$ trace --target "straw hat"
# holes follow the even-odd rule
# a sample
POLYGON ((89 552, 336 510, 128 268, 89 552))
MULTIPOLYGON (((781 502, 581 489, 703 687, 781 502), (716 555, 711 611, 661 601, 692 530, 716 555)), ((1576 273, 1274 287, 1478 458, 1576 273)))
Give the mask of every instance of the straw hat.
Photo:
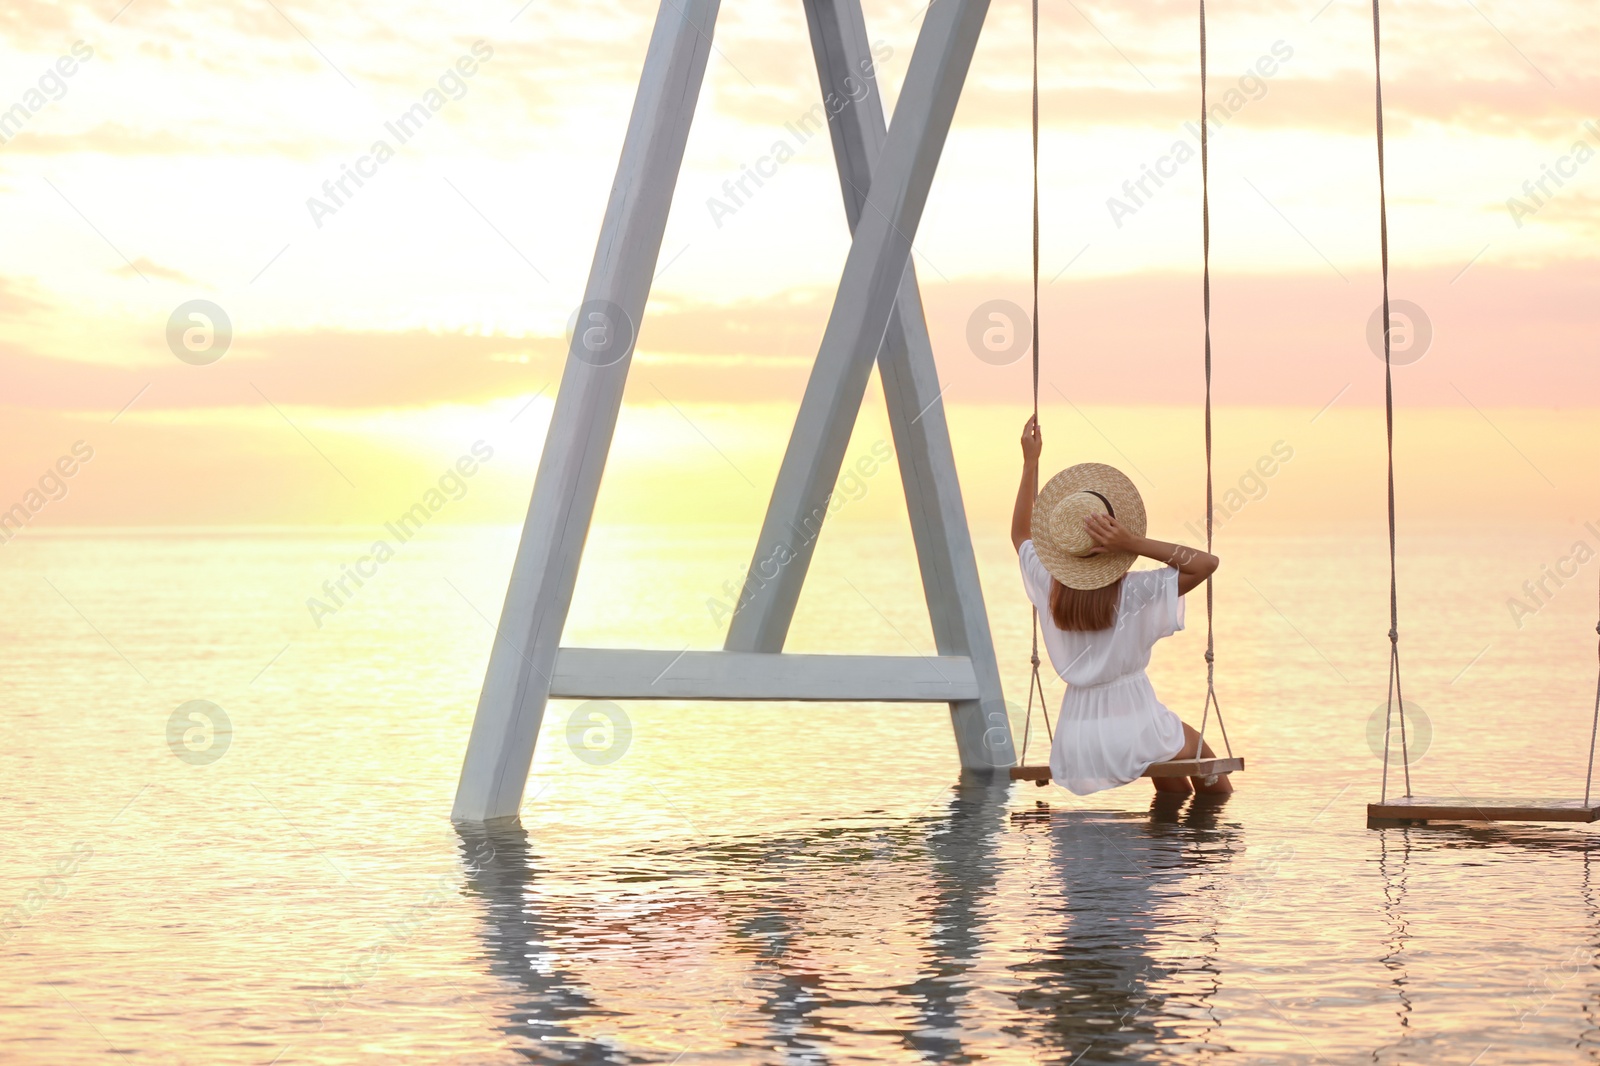
POLYGON ((1147 534, 1147 516, 1140 493, 1129 478, 1113 466, 1085 462, 1059 472, 1047 483, 1035 501, 1030 533, 1037 555, 1047 571, 1065 587, 1081 590, 1099 589, 1115 582, 1131 568, 1137 557, 1131 553, 1112 551, 1094 555, 1087 554, 1097 546, 1084 526, 1084 519, 1095 514, 1108 514, 1137 537, 1147 534))

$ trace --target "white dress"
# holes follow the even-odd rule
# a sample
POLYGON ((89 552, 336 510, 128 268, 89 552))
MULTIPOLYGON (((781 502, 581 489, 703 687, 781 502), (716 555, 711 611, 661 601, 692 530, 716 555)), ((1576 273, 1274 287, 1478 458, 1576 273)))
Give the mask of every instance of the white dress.
POLYGON ((1055 730, 1049 765, 1054 782, 1081 796, 1136 780, 1150 763, 1172 760, 1184 747, 1182 720, 1159 701, 1145 672, 1155 642, 1184 628, 1184 602, 1178 591, 1179 573, 1174 567, 1129 572, 1124 579, 1115 624, 1111 629, 1090 632, 1064 631, 1055 626, 1048 606, 1051 580, 1029 539, 1020 546, 1019 559, 1025 591, 1036 609, 1049 658, 1059 676, 1068 684, 1055 730))

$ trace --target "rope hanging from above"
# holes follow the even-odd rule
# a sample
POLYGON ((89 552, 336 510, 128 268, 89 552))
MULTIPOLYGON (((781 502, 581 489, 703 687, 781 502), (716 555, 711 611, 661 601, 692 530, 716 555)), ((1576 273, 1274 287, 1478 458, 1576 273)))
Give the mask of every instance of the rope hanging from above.
MULTIPOLYGON (((1205 397, 1206 507, 1207 552, 1212 552, 1214 536, 1214 519, 1211 309, 1209 248, 1210 244, 1206 14, 1204 0, 1199 1, 1199 39, 1200 53, 1204 347, 1205 397)), ((1038 420, 1040 356, 1039 297, 1040 257, 1039 164, 1039 85, 1038 72, 1039 0, 1032 0, 1032 165, 1033 169, 1032 232, 1032 390, 1034 420, 1038 420)), ((1209 719, 1214 710, 1228 757, 1233 755, 1215 685, 1214 578, 1206 580, 1207 642, 1206 648, 1207 690, 1195 758, 1200 758, 1209 719)), ((1040 673, 1038 615, 1033 611, 1031 670, 1021 763, 1025 765, 1034 703, 1037 696, 1048 736, 1054 743, 1040 673)))
MULTIPOLYGON (((1212 374, 1210 244, 1208 129, 1208 75, 1205 1, 1199 0, 1199 39, 1200 59, 1203 281, 1205 400, 1204 424, 1206 467, 1206 547, 1208 554, 1213 552, 1214 522, 1212 374)), ((1215 687, 1214 576, 1206 578, 1207 641, 1205 655, 1207 678, 1207 691, 1194 758, 1200 758, 1210 714, 1215 709, 1227 756, 1231 758, 1232 752, 1215 687)))
MULTIPOLYGON (((1596 739, 1600 734, 1600 677, 1597 677, 1596 697, 1592 724, 1584 798, 1584 803, 1587 808, 1590 800, 1596 743, 1596 739)), ((1596 632, 1600 635, 1600 621, 1597 621, 1596 632)), ((1600 644, 1597 644, 1597 658, 1600 658, 1600 644)))
MULTIPOLYGON (((1380 803, 1387 801, 1392 726, 1398 710, 1402 764, 1406 798, 1413 796, 1409 774, 1409 755, 1399 647, 1396 516, 1394 460, 1394 403, 1392 349, 1392 328, 1389 279, 1390 267, 1386 195, 1384 113, 1382 89, 1380 0, 1372 0, 1372 13, 1375 69, 1375 120, 1379 189, 1382 303, 1385 373, 1385 403, 1387 458, 1387 505, 1390 581, 1389 595, 1390 621, 1388 636, 1390 644, 1389 683, 1385 719, 1383 773, 1380 803)), ((1591 797, 1596 741, 1600 734, 1600 678, 1597 684, 1585 781, 1584 806, 1588 807, 1591 797)), ((1600 635, 1600 622, 1595 629, 1600 635)))
POLYGON ((1386 199, 1384 117, 1382 93, 1380 0, 1372 0, 1372 10, 1375 68, 1376 137, 1380 203, 1380 240, 1382 279, 1382 305, 1385 371, 1385 404, 1387 447, 1387 507, 1390 573, 1390 626, 1388 635, 1391 646, 1388 696, 1386 708, 1383 772, 1380 801, 1386 803, 1391 730, 1394 712, 1398 706, 1403 771, 1406 797, 1411 797, 1408 744, 1400 665, 1398 615, 1395 485, 1394 466, 1394 413, 1392 359, 1392 327, 1389 285, 1389 250, 1386 199))
MULTIPOLYGON (((1039 345, 1040 216, 1039 209, 1039 91, 1038 68, 1039 0, 1032 0, 1031 10, 1032 48, 1032 304, 1031 331, 1033 418, 1038 423, 1040 362, 1039 345)), ((1034 701, 1037 695, 1048 738, 1053 743, 1048 710, 1040 674, 1039 625, 1037 613, 1032 611, 1031 674, 1025 724, 1023 749, 1018 763, 1025 765, 1034 701)), ((1036 496, 1038 488, 1036 483, 1033 488, 1036 496)))

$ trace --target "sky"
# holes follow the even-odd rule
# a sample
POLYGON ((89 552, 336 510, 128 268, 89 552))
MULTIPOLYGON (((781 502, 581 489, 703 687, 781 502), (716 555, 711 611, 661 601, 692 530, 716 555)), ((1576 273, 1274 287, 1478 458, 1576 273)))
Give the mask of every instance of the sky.
MULTIPOLYGON (((657 6, 646 2, 314 4, 289 0, 8 4, 0 14, 0 368, 0 511, 21 499, 81 441, 94 452, 30 526, 361 524, 405 509, 479 439, 495 451, 449 521, 518 521, 526 501, 657 6), (180 358, 193 300, 222 309, 232 334, 221 358, 180 358), (415 103, 439 103, 421 128, 390 129, 415 103), (357 166, 369 175, 336 198, 327 189, 357 166)), ((1484 492, 1550 519, 1600 518, 1592 475, 1600 397, 1600 78, 1600 8, 1573 0, 1408 0, 1385 6, 1385 90, 1393 297, 1408 304, 1407 334, 1431 338, 1395 369, 1400 452, 1415 515, 1445 520, 1485 513, 1484 492)), ((1381 497, 1383 367, 1367 340, 1380 297, 1370 8, 1355 0, 1211 5, 1213 298, 1220 478, 1246 469, 1277 440, 1305 441, 1299 483, 1261 521, 1324 521, 1374 509, 1381 497)), ((759 518, 837 285, 849 241, 827 138, 790 131, 819 95, 800 3, 725 2, 639 339, 599 517, 759 518), (783 142, 794 156, 730 214, 722 186, 783 142)), ((1199 164, 1186 153, 1200 106, 1195 5, 1075 0, 1041 6, 1042 375, 1048 462, 1093 458, 1144 468, 1172 516, 1193 512, 1198 490, 1201 369, 1199 164), (1162 185, 1134 186, 1151 166, 1172 172, 1162 185)), ((968 341, 991 300, 1029 301, 1028 5, 993 3, 913 251, 971 508, 1004 508, 1029 391, 1027 358, 1000 365, 968 341)), ((866 2, 879 82, 891 109, 921 26, 922 4, 866 2)), ((875 384, 853 449, 886 433, 875 384)), ((877 494, 865 513, 889 516, 893 494, 877 494)), ((203 327, 187 343, 217 349, 203 327)))

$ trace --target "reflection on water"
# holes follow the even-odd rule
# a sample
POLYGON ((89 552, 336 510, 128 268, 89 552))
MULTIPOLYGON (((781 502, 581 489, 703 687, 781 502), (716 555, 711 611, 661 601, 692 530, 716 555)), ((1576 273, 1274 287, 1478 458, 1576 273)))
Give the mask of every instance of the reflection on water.
POLYGON ((1037 1061, 1142 1062, 1154 1050, 1173 1055, 1226 1050, 1210 999, 1220 978, 1213 953, 1216 931, 1163 907, 1163 900, 1185 891, 1185 882, 1228 866, 1240 832, 1220 822, 1220 801, 1158 802, 1147 815, 1013 809, 1009 785, 969 780, 953 790, 940 812, 909 824, 721 843, 655 858, 653 872, 637 866, 616 884, 650 884, 663 905, 621 901, 611 890, 576 894, 562 889, 525 828, 458 826, 465 896, 480 903, 482 944, 488 971, 517 987, 501 1027, 530 1058, 579 1064, 648 1061, 597 1035, 617 1016, 586 978, 586 968, 618 952, 639 970, 668 975, 711 954, 731 960, 722 1005, 712 1004, 727 1049, 788 1062, 833 1061, 837 1044, 853 1036, 927 1061, 964 1062, 992 1056, 997 1034, 1037 1061), (903 929, 911 979, 853 988, 823 967, 837 923, 857 917, 867 926, 844 935, 865 945, 903 929), (1004 875, 1003 836, 1039 866, 1019 889, 1029 898, 1026 928, 1009 928, 996 896, 1004 875), (894 882, 909 870, 923 888, 897 925, 871 928, 872 901, 862 882, 894 882), (1007 945, 1018 955, 1004 967, 1009 986, 997 996, 985 986, 990 960, 1007 945), (707 912, 679 892, 686 885, 715 885, 714 923, 700 923, 707 912), (1157 943, 1169 935, 1193 940, 1181 961, 1158 962, 1157 943), (722 942, 690 944, 698 926, 722 942), (601 914, 603 896, 615 913, 601 914))
POLYGON ((1158 796, 1148 817, 1074 812, 1047 812, 1019 817, 1048 839, 1048 861, 1058 896, 1049 906, 1036 957, 1023 971, 1032 981, 1017 1003, 1037 1020, 1038 1051, 1045 1060, 1138 1061, 1157 1049, 1174 1055, 1227 1049, 1218 1041, 1220 1025, 1210 1002, 1219 978, 1213 955, 1216 929, 1188 923, 1163 909, 1163 899, 1186 890, 1185 884, 1208 869, 1228 864, 1237 832, 1217 824, 1222 800, 1204 798, 1181 804, 1158 796), (1192 954, 1178 962, 1158 962, 1160 943, 1169 937, 1191 940, 1192 954))
MULTIPOLYGON (((1253 579, 1286 615, 1228 611, 1219 631, 1234 741, 1252 764, 1227 801, 1151 799, 1146 783, 1094 797, 957 777, 942 707, 626 705, 632 743, 616 761, 595 766, 565 745, 570 705, 552 705, 519 829, 451 827, 446 818, 515 531, 460 531, 417 540, 324 629, 307 630, 302 599, 352 547, 336 536, 19 540, 8 546, 7 685, 0 709, 0 1062, 63 1066, 116 1058, 155 1063, 1063 1063, 1531 1063, 1600 1061, 1600 903, 1587 826, 1365 829, 1363 808, 1379 772, 1362 730, 1386 683, 1381 610, 1370 635, 1359 621, 1387 578, 1329 542, 1312 551, 1258 547, 1253 579), (186 761, 167 742, 173 709, 203 698, 227 711, 232 740, 213 762, 186 761)), ((1530 643, 1460 679, 1459 635, 1431 631, 1416 640, 1417 692, 1435 713, 1435 743, 1414 778, 1502 783, 1506 792, 1558 791, 1582 756, 1537 740, 1585 729, 1593 679, 1558 643, 1530 643)), ((819 558, 811 584, 837 583, 854 613, 803 600, 796 644, 803 649, 903 653, 922 606, 895 595, 881 542, 865 535, 819 558)), ((694 539, 649 541, 586 580, 608 590, 643 588, 695 619, 726 568, 701 531, 694 539)), ((1002 545, 982 558, 1014 692, 1026 678, 1027 614, 1010 612, 1014 563, 1002 545)), ((1204 692, 1195 633, 1159 650, 1152 677, 1173 706, 1197 706, 1204 692)), ((577 620, 569 640, 624 642, 632 630, 596 611, 577 620)), ((1471 618, 1470 591, 1442 580, 1430 609, 1471 618)), ((1441 572, 1479 564, 1465 556, 1432 561, 1441 572)))
POLYGON ((1374 1050, 1374 1060, 1383 1061, 1386 1051, 1398 1051, 1404 1049, 1413 1007, 1407 995, 1408 978, 1405 967, 1405 953, 1407 938, 1407 918, 1404 904, 1411 842, 1409 833, 1384 834, 1378 843, 1379 867, 1383 882, 1383 910, 1391 931, 1385 942, 1385 951, 1378 959, 1388 972, 1398 1004, 1396 1012, 1400 1032, 1393 1044, 1374 1050), (1391 843, 1391 837, 1398 837, 1397 842, 1391 843))
MULTIPOLYGON (((1412 959, 1437 933, 1420 927, 1407 901, 1412 889, 1414 852, 1450 855, 1457 865, 1494 867, 1511 852, 1520 860, 1555 860, 1569 872, 1570 896, 1562 899, 1565 887, 1552 885, 1545 889, 1563 909, 1581 913, 1581 934, 1565 950, 1532 968, 1508 967, 1514 977, 1521 970, 1522 981, 1510 980, 1491 1000, 1508 1022, 1486 1037, 1477 1052, 1482 1059, 1497 1051, 1496 1061, 1570 1061, 1575 1050, 1583 1061, 1600 1061, 1595 1020, 1600 1001, 1600 984, 1594 977, 1600 966, 1600 912, 1595 903, 1592 863, 1593 840, 1586 834, 1528 826, 1438 825, 1425 829, 1409 828, 1382 833, 1377 845, 1377 860, 1383 880, 1384 913, 1390 929, 1379 960, 1388 972, 1394 1005, 1393 1037, 1373 1051, 1374 1062, 1432 1062, 1445 1053, 1448 1046, 1418 1012, 1412 994, 1412 959), (1573 1033, 1553 1040, 1539 1021, 1547 1012, 1560 1010, 1565 1002, 1579 1011, 1573 1033)), ((1493 914, 1479 915, 1486 931, 1500 924, 1493 914)), ((1499 959, 1488 950, 1481 965, 1495 965, 1499 959)))
POLYGON ((564 964, 553 944, 576 935, 582 919, 540 905, 537 888, 538 872, 526 831, 517 825, 497 829, 458 826, 465 877, 464 894, 483 903, 481 937, 488 971, 517 990, 503 1031, 526 1047, 542 1049, 552 1061, 607 1063, 625 1061, 603 1044, 582 1037, 574 1025, 605 1015, 585 990, 578 973, 564 964))

